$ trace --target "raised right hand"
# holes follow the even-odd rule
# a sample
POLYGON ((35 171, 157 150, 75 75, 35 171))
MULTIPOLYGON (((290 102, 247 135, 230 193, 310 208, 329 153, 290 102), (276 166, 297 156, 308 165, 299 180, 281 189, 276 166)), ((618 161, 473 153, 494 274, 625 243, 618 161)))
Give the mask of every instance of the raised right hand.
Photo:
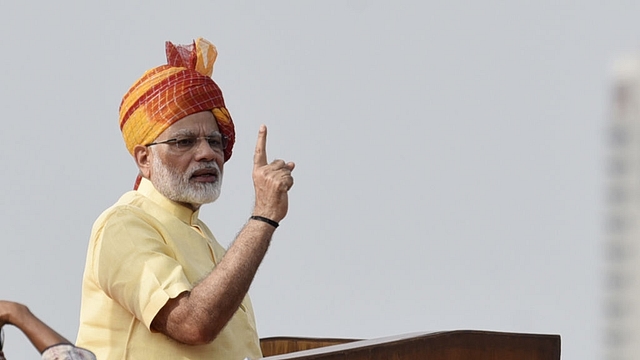
POLYGON ((288 192, 293 185, 294 181, 292 176, 292 172, 295 166, 294 162, 287 162, 277 159, 268 164, 267 160, 266 147, 267 129, 265 125, 261 125, 259 132, 254 155, 253 178, 255 193, 255 204, 253 215, 257 215, 266 217, 277 222, 281 221, 286 215, 288 211, 288 192))

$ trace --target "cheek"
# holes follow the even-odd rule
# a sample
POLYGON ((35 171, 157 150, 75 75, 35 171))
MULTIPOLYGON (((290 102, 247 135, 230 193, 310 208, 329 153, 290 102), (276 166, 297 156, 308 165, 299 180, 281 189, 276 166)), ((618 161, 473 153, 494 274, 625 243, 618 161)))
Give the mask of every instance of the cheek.
POLYGON ((224 160, 224 156, 223 155, 219 155, 219 157, 216 153, 216 155, 214 158, 210 159, 215 162, 218 166, 221 172, 223 170, 225 162, 224 160))
POLYGON ((195 161, 185 160, 187 161, 178 161, 174 162, 173 167, 173 168, 179 172, 183 173, 187 172, 191 169, 197 167, 197 162, 195 161))
POLYGON ((188 171, 194 162, 195 163, 191 157, 187 156, 172 156, 168 154, 163 154, 159 159, 164 167, 172 171, 182 173, 188 171))

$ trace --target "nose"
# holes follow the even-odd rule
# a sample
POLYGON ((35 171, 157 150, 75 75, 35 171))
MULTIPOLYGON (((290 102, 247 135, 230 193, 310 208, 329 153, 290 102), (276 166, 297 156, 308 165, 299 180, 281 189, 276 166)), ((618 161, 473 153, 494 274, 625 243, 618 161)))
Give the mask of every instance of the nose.
POLYGON ((206 139, 207 138, 199 138, 195 147, 194 151, 195 161, 216 161, 220 166, 224 161, 224 156, 223 152, 218 150, 211 147, 206 139))

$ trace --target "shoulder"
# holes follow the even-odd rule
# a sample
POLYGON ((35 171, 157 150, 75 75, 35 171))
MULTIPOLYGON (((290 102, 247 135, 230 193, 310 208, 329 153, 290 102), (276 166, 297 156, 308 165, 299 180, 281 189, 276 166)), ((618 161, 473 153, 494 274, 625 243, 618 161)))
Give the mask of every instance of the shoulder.
POLYGON ((129 220, 135 221, 136 219, 148 221, 152 221, 154 218, 149 212, 149 207, 153 207, 153 203, 147 198, 135 191, 129 191, 122 196, 115 204, 103 211, 93 224, 93 233, 101 232, 105 225, 114 220, 119 222, 129 220))
POLYGON ((109 259, 114 260, 114 256, 118 257, 130 250, 139 246, 136 242, 145 240, 154 239, 161 241, 162 221, 149 213, 145 208, 145 198, 134 191, 123 195, 119 201, 107 209, 97 218, 92 227, 88 251, 88 260, 109 259))

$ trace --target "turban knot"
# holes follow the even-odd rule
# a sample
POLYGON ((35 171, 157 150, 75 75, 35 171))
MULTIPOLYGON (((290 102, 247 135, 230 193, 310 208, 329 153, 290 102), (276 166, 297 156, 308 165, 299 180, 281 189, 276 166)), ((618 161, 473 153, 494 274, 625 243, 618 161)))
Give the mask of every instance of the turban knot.
POLYGON ((215 46, 206 40, 199 38, 190 45, 175 45, 167 41, 166 48, 167 64, 156 67, 145 72, 142 77, 135 82, 124 96, 120 105, 119 123, 127 149, 133 156, 133 150, 136 145, 146 145, 152 142, 168 127, 186 116, 203 111, 212 111, 222 135, 229 139, 224 154, 225 163, 231 156, 235 137, 234 125, 228 111, 225 106, 221 90, 212 79, 213 67, 217 54, 215 46))

